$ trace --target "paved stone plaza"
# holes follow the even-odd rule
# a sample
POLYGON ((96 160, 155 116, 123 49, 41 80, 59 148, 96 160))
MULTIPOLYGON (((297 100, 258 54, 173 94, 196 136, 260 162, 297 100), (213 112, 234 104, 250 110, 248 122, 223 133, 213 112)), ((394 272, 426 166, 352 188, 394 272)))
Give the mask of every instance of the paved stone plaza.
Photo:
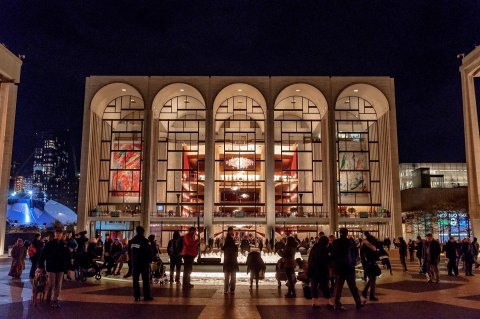
MULTIPOLYGON (((250 290, 245 280, 240 280, 234 295, 224 295, 222 281, 218 279, 193 280, 194 288, 186 291, 176 287, 154 285, 153 290, 154 301, 134 303, 132 295, 131 281, 115 278, 103 278, 98 282, 91 277, 85 283, 73 282, 64 282, 64 288, 61 295, 61 308, 54 310, 44 304, 40 304, 36 307, 30 306, 31 286, 25 271, 21 280, 12 280, 7 275, 11 260, 6 258, 0 259, 0 318, 167 318, 171 319, 180 318, 247 318, 251 319, 262 318, 266 319, 303 318, 406 318, 410 319, 417 318, 480 318, 480 272, 474 277, 447 277, 444 257, 441 264, 441 281, 437 284, 427 284, 423 276, 419 275, 417 263, 408 263, 409 273, 403 273, 396 252, 392 252, 393 276, 384 271, 378 282, 378 302, 369 302, 366 307, 358 311, 354 307, 352 298, 345 287, 342 301, 348 310, 342 313, 329 311, 323 306, 319 309, 312 309, 309 301, 302 298, 301 287, 297 284, 297 299, 287 299, 282 296, 287 292, 284 285, 280 290, 273 281, 261 283, 259 289, 250 290)), ((357 280, 358 287, 363 288, 364 282, 357 280)))

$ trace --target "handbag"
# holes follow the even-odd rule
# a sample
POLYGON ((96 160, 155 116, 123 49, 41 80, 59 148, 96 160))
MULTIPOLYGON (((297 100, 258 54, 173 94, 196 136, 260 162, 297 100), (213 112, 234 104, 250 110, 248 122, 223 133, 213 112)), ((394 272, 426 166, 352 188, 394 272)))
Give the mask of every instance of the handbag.
POLYGON ((260 280, 264 280, 265 278, 265 270, 261 269, 258 274, 259 281, 260 280))
POLYGON ((380 276, 381 274, 381 270, 379 266, 375 263, 374 263, 367 265, 367 274, 375 276, 380 276))
POLYGON ((306 284, 307 285, 303 285, 303 288, 304 298, 308 300, 312 299, 312 294, 310 285, 306 284))

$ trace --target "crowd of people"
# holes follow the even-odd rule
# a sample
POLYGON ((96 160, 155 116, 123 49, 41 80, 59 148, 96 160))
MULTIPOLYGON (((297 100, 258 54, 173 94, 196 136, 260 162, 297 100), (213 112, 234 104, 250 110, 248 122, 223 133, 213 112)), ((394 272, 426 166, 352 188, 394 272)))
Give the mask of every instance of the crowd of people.
MULTIPOLYGON (((346 228, 339 229, 339 239, 332 235, 328 236, 321 232, 315 237, 300 239, 295 235, 285 237, 279 240, 242 237, 236 236, 233 228, 229 226, 226 237, 208 240, 208 249, 216 248, 223 253, 224 294, 235 294, 236 275, 239 270, 238 254, 248 254, 246 262, 251 288, 265 278, 266 266, 261 255, 272 254, 278 255, 277 272, 283 271, 288 289, 285 298, 296 297, 296 282, 301 281, 305 296, 312 300, 312 307, 317 309, 320 293, 325 298, 327 308, 335 310, 344 310, 341 301, 342 289, 346 281, 358 310, 362 308, 367 300, 377 301, 376 290, 376 281, 381 272, 380 264, 392 273, 388 252, 393 242, 387 237, 382 242, 366 231, 361 238, 350 237, 346 228), (363 290, 359 292, 355 279, 362 272, 365 283, 363 290), (297 251, 308 255, 308 259, 296 258, 297 251)), ((104 240, 99 236, 88 239, 85 231, 75 234, 58 230, 43 237, 36 233, 31 243, 18 239, 11 252, 12 262, 9 275, 19 279, 25 267, 25 261, 28 255, 31 262, 29 276, 32 280, 37 275, 47 274, 46 300, 55 308, 59 307, 58 300, 61 290, 63 280, 72 280, 72 271, 76 277, 76 265, 80 259, 85 259, 90 266, 104 269, 104 276, 119 276, 125 263, 129 266, 124 278, 132 277, 134 301, 141 301, 140 276, 143 282, 143 301, 153 300, 150 290, 154 265, 162 265, 159 248, 153 235, 145 238, 145 230, 138 225, 134 238, 130 239, 111 238, 107 233, 104 240)), ((407 272, 407 259, 411 262, 418 259, 419 273, 424 274, 429 283, 439 282, 439 266, 441 251, 445 252, 445 256, 448 260, 447 268, 449 276, 458 276, 461 264, 466 276, 473 276, 473 267, 479 267, 477 260, 479 245, 475 237, 472 242, 468 237, 460 241, 452 237, 443 246, 428 233, 423 240, 419 235, 416 240, 405 241, 402 237, 393 240, 394 247, 398 249, 403 272, 407 272)), ((183 289, 189 289, 194 287, 191 281, 194 260, 201 248, 195 227, 191 227, 184 236, 176 230, 167 246, 170 268, 170 284, 181 285, 183 289), (180 282, 182 266, 184 271, 180 282)))

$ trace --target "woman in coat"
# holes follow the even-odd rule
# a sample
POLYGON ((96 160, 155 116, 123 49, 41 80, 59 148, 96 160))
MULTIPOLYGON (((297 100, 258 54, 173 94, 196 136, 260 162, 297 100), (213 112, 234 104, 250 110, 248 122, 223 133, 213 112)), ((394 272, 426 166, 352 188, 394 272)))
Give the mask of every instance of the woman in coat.
POLYGON ((318 241, 311 249, 308 261, 308 269, 307 271, 310 282, 312 293, 312 307, 316 308, 320 307, 316 304, 316 300, 319 297, 318 290, 321 290, 325 299, 327 299, 327 308, 333 309, 334 304, 329 287, 329 279, 330 277, 329 266, 331 259, 331 255, 329 251, 329 239, 325 236, 321 236, 318 241))
POLYGON ((253 283, 254 278, 256 282, 256 287, 258 288, 259 277, 261 277, 259 275, 261 271, 265 272, 266 270, 266 266, 262 258, 261 257, 261 253, 258 251, 253 251, 248 254, 246 262, 247 268, 247 274, 250 273, 250 288, 251 290, 253 283))
POLYGON ((26 251, 23 240, 20 238, 18 238, 16 243, 12 249, 11 253, 12 261, 11 267, 8 275, 14 278, 20 278, 20 277, 25 266, 26 251))
POLYGON ((288 293, 284 296, 287 298, 296 298, 295 285, 295 269, 296 265, 295 256, 297 244, 294 238, 290 236, 287 239, 286 247, 282 250, 278 251, 283 260, 284 265, 288 282, 288 293))
POLYGON ((229 227, 228 230, 224 245, 221 249, 224 253, 224 259, 223 270, 225 275, 224 288, 224 293, 234 293, 235 289, 236 281, 236 274, 239 270, 238 261, 237 259, 238 255, 238 249, 233 238, 233 227, 229 227))

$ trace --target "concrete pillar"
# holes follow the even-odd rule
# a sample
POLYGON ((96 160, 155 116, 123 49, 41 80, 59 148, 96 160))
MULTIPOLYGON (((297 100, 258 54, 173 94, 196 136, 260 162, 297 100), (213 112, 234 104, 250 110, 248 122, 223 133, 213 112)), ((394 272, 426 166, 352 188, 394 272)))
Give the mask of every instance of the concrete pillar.
POLYGON ((326 187, 327 192, 327 203, 326 207, 329 214, 329 230, 332 235, 338 228, 338 215, 337 211, 338 203, 337 177, 336 170, 337 172, 336 151, 336 139, 335 116, 334 105, 331 105, 325 116, 325 120, 322 123, 322 129, 323 133, 322 144, 325 150, 322 164, 326 166, 326 175, 324 181, 324 187, 326 187))
POLYGON ((151 107, 146 107, 144 111, 144 127, 143 164, 142 186, 141 215, 141 224, 145 229, 145 234, 150 234, 150 209, 152 205, 152 201, 155 197, 152 192, 153 190, 151 180, 153 173, 155 161, 154 161, 155 141, 153 129, 153 116, 151 107))
POLYGON ((465 137, 466 155, 468 179, 468 210, 472 226, 472 231, 474 236, 478 237, 480 233, 480 143, 480 139, 478 122, 477 107, 474 83, 474 77, 480 68, 480 48, 479 47, 463 59, 463 63, 460 69, 461 73, 462 91, 465 137))
POLYGON ((265 130, 265 179, 266 201, 266 237, 270 238, 275 228, 275 181, 274 183, 275 165, 274 150, 275 150, 274 121, 274 109, 273 108, 267 108, 267 112, 265 130))
POLYGON ((209 106, 206 111, 205 130, 205 166, 204 211, 204 224, 207 230, 207 236, 212 238, 214 233, 213 224, 215 178, 215 143, 214 120, 213 107, 209 106))
POLYGON ((17 85, 13 83, 1 83, 0 86, 0 255, 3 255, 5 249, 6 221, 6 213, 7 207, 9 186, 10 168, 12 153, 14 128, 16 107, 17 85))

